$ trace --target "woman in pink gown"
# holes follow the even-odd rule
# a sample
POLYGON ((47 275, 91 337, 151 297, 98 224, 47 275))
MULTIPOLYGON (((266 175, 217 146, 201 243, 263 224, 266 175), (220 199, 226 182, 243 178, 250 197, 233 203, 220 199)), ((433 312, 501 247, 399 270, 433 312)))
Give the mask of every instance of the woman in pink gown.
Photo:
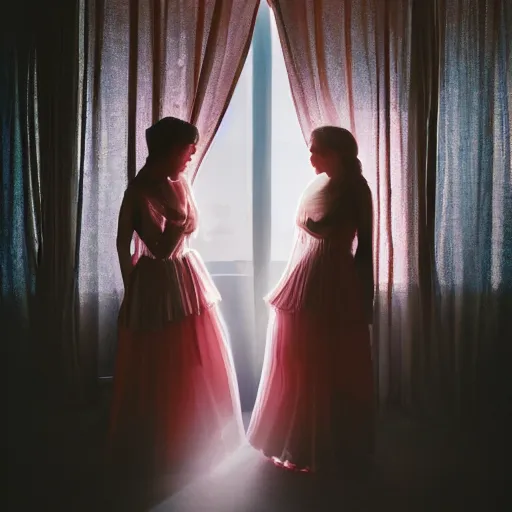
POLYGON ((183 172, 195 149, 198 133, 193 125, 175 118, 164 118, 147 130, 146 135, 149 151, 148 161, 126 190, 120 211, 117 238, 118 253, 125 289, 118 325, 118 340, 110 430, 110 453, 115 469, 135 470, 137 474, 156 476, 183 470, 191 471, 196 465, 206 468, 239 444, 244 437, 238 391, 231 353, 217 306, 220 296, 198 253, 188 247, 188 240, 197 228, 198 214, 191 191, 183 172), (135 249, 133 255, 129 250, 133 240, 135 249))
POLYGON ((370 190, 361 172, 357 143, 349 131, 336 127, 323 127, 313 131, 311 147, 311 162, 318 175, 303 193, 298 210, 296 242, 288 265, 278 285, 268 297, 271 313, 262 377, 248 433, 250 443, 285 468, 313 471, 325 468, 354 469, 358 463, 371 461, 373 446, 373 377, 369 329, 373 305, 372 230, 372 203, 370 190), (357 250, 353 256, 353 246, 357 235, 357 250))

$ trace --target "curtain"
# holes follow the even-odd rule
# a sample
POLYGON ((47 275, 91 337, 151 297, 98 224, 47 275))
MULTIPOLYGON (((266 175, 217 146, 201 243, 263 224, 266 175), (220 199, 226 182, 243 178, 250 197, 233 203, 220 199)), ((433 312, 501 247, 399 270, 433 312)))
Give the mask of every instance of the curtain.
POLYGON ((78 191, 77 186, 78 117, 77 102, 79 86, 77 52, 79 27, 77 21, 79 3, 72 2, 54 2, 45 6, 22 2, 15 6, 4 33, 2 67, 4 90, 2 116, 2 295, 2 315, 7 315, 2 325, 8 326, 5 345, 10 351, 9 367, 13 374, 9 384, 16 392, 23 388, 30 388, 28 395, 35 399, 66 388, 75 369, 73 278, 78 191))
POLYGON ((496 368, 497 353, 504 354, 503 338, 498 332, 510 332, 510 276, 510 164, 510 36, 510 1, 489 1, 344 0, 272 0, 296 110, 306 143, 315 127, 328 123, 349 128, 358 140, 364 173, 372 189, 374 204, 374 241, 376 289, 375 315, 372 338, 379 399, 382 405, 400 405, 423 412, 459 411, 462 401, 473 404, 483 383, 477 379, 477 367, 496 368))
POLYGON ((418 227, 414 222, 420 208, 417 186, 419 163, 412 149, 417 143, 419 135, 411 112, 414 94, 411 81, 412 35, 411 14, 413 3, 409 0, 387 1, 324 1, 320 2, 277 0, 273 4, 296 110, 306 143, 313 129, 328 124, 349 128, 358 140, 363 170, 373 193, 375 222, 374 240, 376 296, 373 344, 379 395, 382 401, 411 405, 414 382, 423 378, 419 364, 424 343, 422 335, 419 292, 418 227))
MULTIPOLYGON (((510 0, 378 0, 273 0, 272 4, 286 61, 294 101, 305 140, 317 125, 331 123, 351 128, 359 141, 364 171, 372 188, 375 208, 376 302, 373 344, 380 401, 442 412, 463 411, 483 403, 495 413, 512 398, 508 367, 511 358, 512 320, 512 188, 510 118, 512 8, 510 0)), ((161 115, 178 115, 198 124, 203 136, 190 172, 194 178, 228 104, 250 42, 258 1, 182 1, 61 0, 48 3, 15 2, 10 16, 3 16, 0 74, 1 180, 0 270, 2 343, 8 358, 9 384, 21 411, 28 409, 23 399, 64 390, 83 390, 100 375, 111 375, 118 307, 122 291, 114 243, 118 208, 127 181, 145 161, 144 129, 161 115)), ((261 258, 268 257, 268 246, 260 247, 261 258)))
MULTIPOLYGON (((99 347, 98 363, 100 375, 112 375, 113 353, 115 349, 117 315, 123 291, 116 255, 115 238, 118 211, 127 182, 145 162, 146 153, 144 130, 162 116, 176 116, 196 124, 201 134, 196 155, 188 172, 193 180, 229 103, 249 48, 258 4, 258 0, 204 1, 154 1, 129 2, 130 8, 122 0, 89 1, 87 13, 88 32, 87 93, 85 104, 87 123, 85 141, 82 230, 80 240, 79 292, 81 303, 81 341, 89 348, 99 347)), ((98 369, 93 357, 86 357, 95 364, 91 369, 96 376, 98 369)))
POLYGON ((436 334, 432 344, 432 362, 436 372, 434 381, 445 409, 454 404, 461 413, 471 412, 477 403, 490 415, 501 414, 510 409, 512 399, 510 373, 512 329, 512 172, 511 158, 512 140, 510 126, 512 114, 512 4, 509 0, 441 0, 438 9, 440 78, 435 202, 436 334))
POLYGON ((2 93, 7 94, 1 110, 2 142, 2 320, 13 329, 5 345, 16 350, 17 361, 35 362, 35 370, 26 365, 19 377, 36 376, 37 389, 54 399, 85 397, 93 390, 99 374, 111 363, 115 344, 117 315, 122 292, 115 245, 118 211, 126 184, 143 164, 146 156, 144 130, 160 117, 173 115, 196 123, 202 136, 189 172, 193 181, 227 107, 248 52, 258 4, 257 0, 175 1, 61 0, 33 5, 20 2, 2 48, 2 93))
POLYGON ((31 320, 35 304, 37 259, 40 238, 38 181, 38 156, 35 141, 35 86, 36 80, 35 57, 35 39, 30 23, 21 23, 21 5, 16 5, 7 26, 7 17, 2 18, 0 55, 0 315, 2 355, 7 367, 6 371, 7 410, 5 414, 10 442, 7 453, 10 474, 13 480, 17 474, 21 474, 33 456, 32 445, 28 442, 36 415, 33 411, 37 398, 31 376, 38 370, 32 355, 35 346, 31 342, 31 320))

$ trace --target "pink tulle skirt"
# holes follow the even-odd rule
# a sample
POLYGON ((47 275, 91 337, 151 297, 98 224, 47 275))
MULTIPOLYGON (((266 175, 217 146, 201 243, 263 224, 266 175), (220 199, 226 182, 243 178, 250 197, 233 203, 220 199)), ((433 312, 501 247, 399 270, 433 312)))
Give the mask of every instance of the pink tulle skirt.
POLYGON ((260 386, 247 437, 252 445, 267 455, 294 467, 313 470, 350 464, 358 458, 370 458, 373 447, 373 377, 368 326, 362 324, 345 326, 335 318, 328 319, 318 314, 299 311, 293 313, 273 310, 270 319, 266 352, 260 386))
POLYGON ((156 330, 132 331, 120 322, 112 405, 109 444, 110 459, 115 468, 153 476, 178 471, 193 471, 210 467, 239 445, 243 438, 243 429, 238 391, 232 358, 219 312, 215 305, 197 314, 187 315, 156 330))

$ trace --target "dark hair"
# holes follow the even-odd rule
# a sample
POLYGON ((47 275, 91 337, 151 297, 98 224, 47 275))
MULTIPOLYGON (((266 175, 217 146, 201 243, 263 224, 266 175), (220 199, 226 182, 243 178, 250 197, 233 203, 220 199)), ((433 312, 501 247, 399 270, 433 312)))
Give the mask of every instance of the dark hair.
POLYGON ((149 154, 148 158, 157 159, 166 156, 171 150, 191 144, 197 143, 199 138, 199 133, 197 127, 186 121, 173 117, 164 117, 156 123, 146 130, 146 141, 149 154))
POLYGON ((349 130, 340 127, 332 126, 323 126, 315 129, 312 133, 311 139, 316 141, 321 148, 334 151, 340 156, 342 163, 347 170, 362 173, 362 166, 358 156, 358 148, 357 141, 349 130))

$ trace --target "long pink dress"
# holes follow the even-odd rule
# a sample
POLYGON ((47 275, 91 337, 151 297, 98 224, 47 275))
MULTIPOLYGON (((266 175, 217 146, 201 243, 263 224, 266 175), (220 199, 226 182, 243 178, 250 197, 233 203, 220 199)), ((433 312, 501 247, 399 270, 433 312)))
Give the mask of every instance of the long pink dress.
POLYGON ((155 475, 201 466, 207 467, 238 446, 244 436, 236 376, 225 330, 217 306, 220 296, 198 253, 188 247, 188 239, 197 228, 197 211, 188 185, 184 179, 163 185, 158 192, 138 186, 135 180, 127 189, 120 214, 118 244, 122 266, 132 234, 135 242, 135 253, 131 257, 133 269, 127 281, 118 324, 118 344, 115 371, 110 433, 110 452, 115 465, 134 468, 139 472, 155 475))
POLYGON ((373 376, 370 344, 368 311, 373 300, 373 275, 371 249, 371 196, 365 180, 361 176, 350 184, 338 185, 321 175, 313 181, 304 194, 299 207, 297 220, 298 230, 296 241, 288 266, 278 285, 268 297, 271 313, 262 377, 248 433, 250 443, 280 464, 290 468, 314 471, 326 467, 340 467, 371 456, 373 437, 373 376), (358 259, 353 256, 353 243, 358 230, 361 236, 358 259))

